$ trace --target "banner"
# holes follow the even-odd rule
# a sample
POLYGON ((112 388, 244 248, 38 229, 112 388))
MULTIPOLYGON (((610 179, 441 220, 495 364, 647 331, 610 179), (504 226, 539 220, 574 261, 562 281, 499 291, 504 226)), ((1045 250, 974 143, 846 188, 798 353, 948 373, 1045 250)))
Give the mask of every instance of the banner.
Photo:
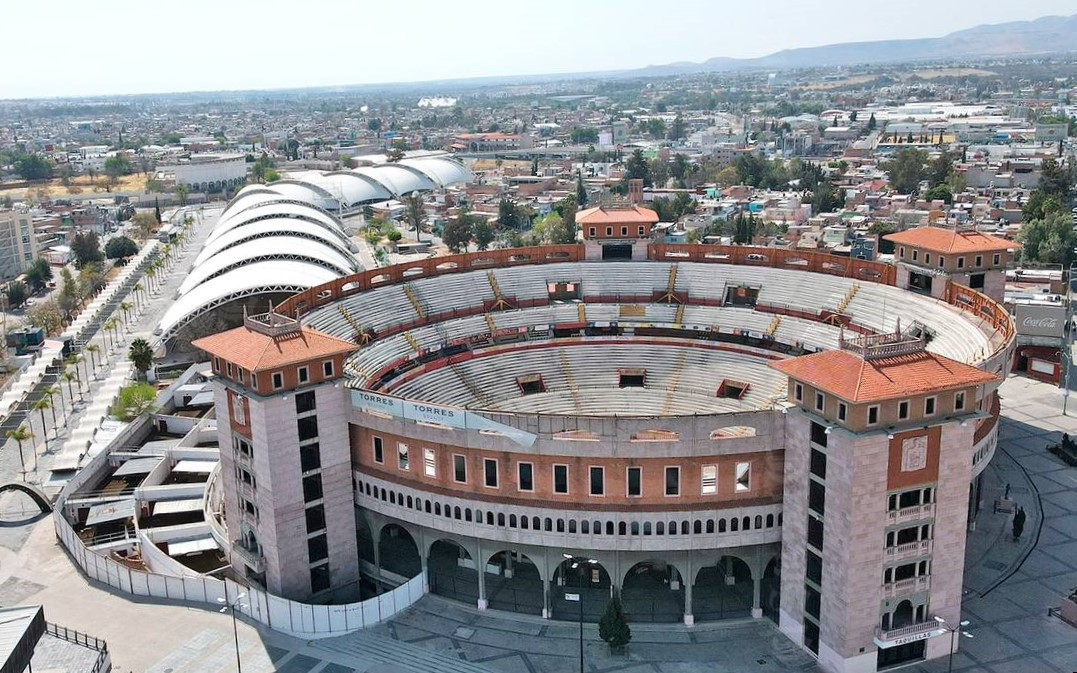
POLYGON ((1036 336, 1058 338, 1063 337, 1066 318, 1066 307, 1060 304, 1016 304, 1016 324, 1018 336, 1036 336))
POLYGON ((479 431, 483 430, 503 435, 520 445, 529 447, 534 444, 536 438, 534 434, 491 420, 477 413, 457 408, 406 400, 361 390, 352 390, 352 403, 355 408, 406 420, 450 427, 455 429, 479 431))

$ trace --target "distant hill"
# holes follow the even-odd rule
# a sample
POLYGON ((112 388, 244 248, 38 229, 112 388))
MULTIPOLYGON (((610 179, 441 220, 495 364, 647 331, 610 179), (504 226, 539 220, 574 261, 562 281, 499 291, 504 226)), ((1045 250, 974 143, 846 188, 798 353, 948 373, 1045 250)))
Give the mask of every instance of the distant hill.
POLYGON ((680 62, 671 64, 650 66, 622 74, 665 75, 698 72, 717 72, 744 69, 780 69, 937 60, 980 57, 1005 57, 1066 52, 1077 50, 1077 14, 1070 16, 1048 16, 1033 20, 978 26, 934 38, 842 43, 815 47, 782 50, 763 57, 748 59, 718 57, 699 63, 680 62))

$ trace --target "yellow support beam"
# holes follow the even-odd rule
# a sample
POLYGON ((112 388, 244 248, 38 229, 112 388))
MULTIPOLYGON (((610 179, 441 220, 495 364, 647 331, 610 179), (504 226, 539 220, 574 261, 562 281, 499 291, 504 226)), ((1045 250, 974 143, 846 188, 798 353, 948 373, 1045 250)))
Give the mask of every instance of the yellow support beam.
POLYGON ((426 312, 415 292, 411 285, 406 283, 402 286, 405 294, 414 309, 420 318, 426 319, 426 312))

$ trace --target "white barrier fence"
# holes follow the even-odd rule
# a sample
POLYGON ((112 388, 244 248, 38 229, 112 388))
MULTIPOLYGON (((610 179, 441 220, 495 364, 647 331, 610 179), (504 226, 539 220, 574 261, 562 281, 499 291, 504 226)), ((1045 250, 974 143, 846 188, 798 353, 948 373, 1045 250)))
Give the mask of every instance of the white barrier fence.
POLYGON ((54 518, 57 536, 81 569, 88 577, 133 595, 207 604, 212 609, 220 608, 222 600, 230 604, 236 603, 238 612, 276 631, 307 639, 336 636, 374 625, 391 617, 416 602, 424 593, 425 571, 396 589, 365 601, 341 605, 318 605, 301 603, 274 596, 256 588, 242 586, 232 581, 200 576, 174 577, 137 570, 86 548, 61 513, 57 512, 54 518), (240 594, 246 594, 242 599, 236 600, 240 594))

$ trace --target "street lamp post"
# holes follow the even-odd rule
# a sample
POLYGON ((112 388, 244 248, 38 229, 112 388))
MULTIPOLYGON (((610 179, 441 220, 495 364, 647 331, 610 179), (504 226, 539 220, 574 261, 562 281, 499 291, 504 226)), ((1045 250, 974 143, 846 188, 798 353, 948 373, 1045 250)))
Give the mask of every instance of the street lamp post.
POLYGON ((225 598, 219 598, 217 601, 225 605, 218 611, 222 613, 227 611, 231 612, 234 636, 235 651, 237 667, 237 673, 242 673, 242 665, 241 663, 237 621, 235 612, 237 606, 243 605, 239 602, 246 597, 246 593, 239 593, 231 603, 225 598))
POLYGON ((966 619, 959 622, 958 626, 954 627, 949 625, 946 620, 939 616, 935 616, 934 620, 939 624, 942 629, 950 634, 951 638, 949 653, 948 669, 948 673, 952 673, 953 656, 956 638, 957 634, 970 639, 974 637, 973 634, 963 630, 970 622, 966 619))
MULTIPOLYGON (((580 673, 584 673, 584 650, 583 627, 583 594, 585 569, 580 566, 598 564, 597 560, 583 557, 576 557, 570 554, 562 553, 567 562, 571 562, 570 568, 574 570, 579 570, 578 588, 579 592, 576 599, 579 604, 579 669, 580 673)), ((566 600, 572 600, 567 597, 571 594, 566 594, 566 600)))

